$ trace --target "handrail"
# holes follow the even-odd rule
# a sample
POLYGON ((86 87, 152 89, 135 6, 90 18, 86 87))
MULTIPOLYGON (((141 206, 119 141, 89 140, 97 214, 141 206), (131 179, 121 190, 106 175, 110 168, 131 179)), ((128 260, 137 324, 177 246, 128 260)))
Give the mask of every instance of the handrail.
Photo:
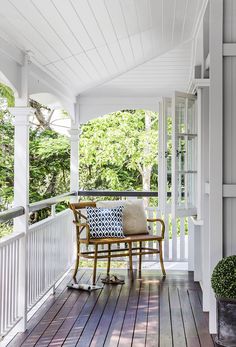
POLYGON ((78 191, 78 196, 104 196, 131 197, 158 197, 158 192, 144 191, 119 191, 101 190, 82 190, 78 191))
POLYGON ((64 201, 71 196, 75 196, 77 195, 75 191, 71 191, 73 192, 68 192, 57 196, 55 197, 39 201, 40 202, 31 203, 29 206, 29 212, 34 212, 40 210, 44 208, 51 207, 51 206, 63 201, 64 201))
MULTIPOLYGON (((144 191, 121 191, 99 190, 78 190, 78 196, 100 196, 135 197, 158 197, 158 192, 144 191)), ((63 194, 48 199, 42 200, 38 202, 32 203, 29 206, 29 212, 33 212, 49 207, 58 203, 64 201, 71 196, 75 196, 77 195, 75 191, 67 192, 63 194)), ((0 223, 2 223, 24 214, 25 212, 24 208, 20 206, 21 207, 15 207, 5 211, 0 212, 0 223)))
POLYGON ((24 215, 25 211, 23 207, 19 206, 20 207, 15 207, 2 212, 0 212, 0 223, 3 223, 14 218, 19 216, 24 215))
MULTIPOLYGON (((134 191, 130 190, 126 191, 119 191, 101 190, 82 190, 78 191, 78 196, 106 196, 133 197, 158 197, 159 195, 160 194, 156 191, 134 191)), ((171 197, 171 192, 167 192, 167 197, 171 197)), ((182 196, 184 196, 184 193, 182 193, 182 196)))

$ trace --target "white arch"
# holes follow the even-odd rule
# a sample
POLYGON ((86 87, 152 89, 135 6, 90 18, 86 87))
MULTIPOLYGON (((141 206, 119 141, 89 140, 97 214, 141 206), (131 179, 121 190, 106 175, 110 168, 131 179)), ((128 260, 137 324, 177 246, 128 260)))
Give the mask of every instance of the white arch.
POLYGON ((0 61, 0 83, 4 84, 11 88, 13 92, 15 97, 18 97, 19 93, 17 89, 18 88, 17 84, 18 82, 14 75, 13 73, 12 75, 12 70, 6 72, 6 68, 5 70, 4 67, 2 63, 2 61, 0 61))
POLYGON ((104 115, 113 112, 120 110, 127 109, 142 109, 151 110, 155 112, 159 112, 159 99, 151 97, 142 98, 132 97, 114 98, 106 97, 102 98, 96 97, 80 97, 78 100, 79 115, 80 123, 85 123, 90 120, 104 115))

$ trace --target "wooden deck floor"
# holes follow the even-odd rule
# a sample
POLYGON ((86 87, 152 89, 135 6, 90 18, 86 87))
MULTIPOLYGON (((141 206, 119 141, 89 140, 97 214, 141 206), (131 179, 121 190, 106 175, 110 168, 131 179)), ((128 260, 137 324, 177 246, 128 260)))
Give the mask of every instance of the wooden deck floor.
MULTIPOLYGON (((41 309, 30 319, 28 331, 22 334, 18 334, 8 346, 13 347, 23 346, 28 347, 38 346, 43 347, 49 346, 53 347, 64 346, 68 347, 77 346, 85 347, 90 346, 112 346, 126 347, 130 346, 167 347, 173 346, 178 347, 210 347, 215 345, 208 331, 208 315, 202 312, 201 299, 201 290, 198 284, 193 282, 193 274, 186 272, 168 272, 167 278, 163 281, 159 271, 143 271, 141 280, 135 276, 133 283, 128 279, 126 271, 119 270, 119 274, 125 276, 125 285, 106 285, 103 289, 90 294, 73 290, 66 289, 67 277, 58 288, 55 296, 51 296, 43 305, 41 309)), ((81 271, 77 277, 84 283, 88 282, 91 278, 91 271, 81 271)))

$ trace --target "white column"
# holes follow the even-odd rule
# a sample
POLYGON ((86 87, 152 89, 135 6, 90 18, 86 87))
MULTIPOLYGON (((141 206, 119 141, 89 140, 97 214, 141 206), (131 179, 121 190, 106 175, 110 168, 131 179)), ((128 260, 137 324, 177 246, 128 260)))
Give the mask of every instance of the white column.
POLYGON ((70 136, 71 149, 70 158, 70 190, 78 192, 79 188, 79 130, 78 128, 79 126, 77 122, 73 123, 72 123, 70 131, 69 130, 70 136))
POLYGON ((26 236, 21 239, 20 252, 19 277, 19 297, 18 301, 19 305, 19 314, 22 318, 21 325, 21 330, 26 331, 27 315, 27 237, 29 213, 28 209, 29 201, 29 124, 30 108, 26 107, 15 107, 10 110, 14 117, 15 132, 14 137, 14 206, 22 206, 25 210, 25 214, 14 219, 14 232, 24 232, 26 236))
MULTIPOLYGON (((223 255, 223 240, 222 236, 223 230, 223 203, 222 192, 223 174, 222 170, 223 164, 223 54, 222 50, 223 44, 223 0, 211 0, 210 3, 210 92, 209 133, 209 181, 210 185, 209 206, 209 253, 210 275, 211 275, 214 268, 223 255)), ((216 323, 216 302, 214 294, 211 288, 209 300, 210 305, 209 323, 210 333, 216 333, 217 328, 216 323)))

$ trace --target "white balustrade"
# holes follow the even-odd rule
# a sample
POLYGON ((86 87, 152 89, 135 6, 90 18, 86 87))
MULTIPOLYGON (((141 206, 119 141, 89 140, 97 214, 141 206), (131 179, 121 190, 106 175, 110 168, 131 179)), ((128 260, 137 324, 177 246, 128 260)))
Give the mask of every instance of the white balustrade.
MULTIPOLYGON (((146 209, 147 217, 150 218, 162 218, 165 223, 165 236, 163 244, 164 261, 179 262, 188 262, 188 235, 186 235, 186 228, 188 228, 188 218, 184 217, 173 219, 171 218, 171 214, 167 214, 163 216, 158 208, 153 207, 149 207, 146 209)), ((149 223, 149 232, 153 235, 160 235, 160 223, 149 223)), ((147 261, 152 261, 159 260, 158 255, 148 255, 143 258, 147 261)), ((147 245, 150 247, 155 247, 157 246, 155 241, 149 241, 147 245)))
POLYGON ((45 293, 55 285, 55 284, 71 266, 75 258, 74 249, 75 233, 73 229, 72 219, 73 219, 70 209, 64 211, 30 226, 28 234, 28 238, 27 242, 28 246, 28 267, 27 272, 28 284, 27 307, 29 309, 40 300, 45 293))
POLYGON ((73 218, 71 211, 69 209, 54 215, 30 226, 27 235, 24 233, 14 233, 0 240, 0 339, 4 337, 22 318, 22 311, 20 303, 20 280, 19 275, 20 271, 19 266, 22 257, 21 250, 21 243, 26 241, 27 247, 27 285, 25 286, 27 293, 27 313, 37 303, 42 299, 45 294, 56 285, 56 284, 70 268, 74 261, 75 257, 75 234, 74 227, 72 222, 73 218))
POLYGON ((19 285, 19 268, 20 248, 20 244, 25 234, 23 233, 19 233, 8 237, 4 237, 4 239, 0 240, 0 338, 4 336, 6 332, 10 330, 18 321, 20 319, 19 314, 19 285))

